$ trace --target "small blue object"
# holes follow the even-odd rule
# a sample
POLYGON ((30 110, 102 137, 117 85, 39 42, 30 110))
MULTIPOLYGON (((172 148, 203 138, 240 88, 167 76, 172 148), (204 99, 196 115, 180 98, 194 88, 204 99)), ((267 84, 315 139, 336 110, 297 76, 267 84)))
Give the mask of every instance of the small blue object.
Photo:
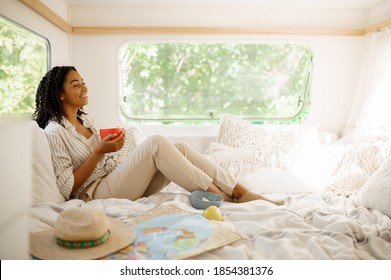
POLYGON ((199 209, 205 209, 209 207, 215 205, 213 206, 219 207, 223 201, 223 197, 221 195, 210 192, 204 191, 196 191, 191 193, 191 203, 194 208, 199 209))

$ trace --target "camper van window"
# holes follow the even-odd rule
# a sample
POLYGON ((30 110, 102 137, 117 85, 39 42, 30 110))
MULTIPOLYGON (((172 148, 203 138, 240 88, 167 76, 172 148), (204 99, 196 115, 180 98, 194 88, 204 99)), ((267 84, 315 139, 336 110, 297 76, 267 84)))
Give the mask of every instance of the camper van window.
POLYGON ((0 59, 1 63, 0 70, 0 116, 19 116, 30 115, 34 112, 35 104, 35 98, 36 88, 42 76, 47 72, 49 65, 49 44, 47 40, 28 29, 0 15, 0 59))
POLYGON ((310 97, 308 92, 312 62, 312 52, 305 44, 291 43, 144 43, 131 42, 124 45, 119 51, 120 79, 120 109, 126 120, 134 122, 163 124, 204 124, 217 122, 222 114, 233 114, 258 123, 300 123, 305 119, 309 111, 310 97))

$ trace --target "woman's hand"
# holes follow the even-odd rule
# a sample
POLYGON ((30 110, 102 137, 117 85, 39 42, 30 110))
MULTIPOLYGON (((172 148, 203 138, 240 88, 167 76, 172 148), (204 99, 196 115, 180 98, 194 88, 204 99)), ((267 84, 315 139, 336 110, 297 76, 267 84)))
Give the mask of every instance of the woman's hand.
POLYGON ((97 148, 93 152, 87 160, 87 161, 74 171, 74 183, 71 195, 72 196, 81 185, 86 181, 93 171, 103 154, 113 152, 120 150, 123 146, 125 141, 125 133, 123 130, 117 138, 115 138, 117 136, 113 134, 108 135, 103 139, 100 142, 97 148), (110 139, 114 138, 113 140, 110 139))
POLYGON ((110 134, 108 135, 100 141, 99 146, 95 150, 98 154, 102 154, 119 151, 123 146, 125 142, 125 130, 119 133, 121 134, 118 136, 114 134, 110 134))
POLYGON ((100 142, 97 148, 93 152, 86 162, 74 171, 74 183, 71 195, 73 195, 78 188, 86 181, 93 171, 103 154, 113 152, 120 150, 123 146, 125 141, 125 133, 123 130, 117 138, 114 134, 107 135, 104 139, 103 138, 100 142))

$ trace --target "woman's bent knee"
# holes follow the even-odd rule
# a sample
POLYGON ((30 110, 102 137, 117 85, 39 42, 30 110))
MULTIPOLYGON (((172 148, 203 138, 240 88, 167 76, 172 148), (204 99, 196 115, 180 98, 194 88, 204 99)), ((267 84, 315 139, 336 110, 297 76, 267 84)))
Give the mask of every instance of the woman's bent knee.
POLYGON ((183 154, 184 154, 187 147, 188 146, 184 143, 180 142, 176 143, 173 145, 183 154))
POLYGON ((161 135, 154 135, 149 138, 149 139, 154 147, 158 148, 158 149, 162 147, 168 148, 167 145, 169 145, 176 148, 181 154, 185 154, 188 147, 188 145, 184 143, 180 142, 176 143, 175 144, 171 142, 165 137, 161 135))
POLYGON ((174 147, 172 143, 165 137, 161 135, 154 135, 149 138, 149 141, 151 141, 151 144, 153 148, 155 151, 163 149, 163 150, 168 151, 174 147))
POLYGON ((154 146, 159 145, 162 143, 168 142, 168 141, 164 136, 160 135, 152 135, 154 136, 150 136, 148 140, 154 144, 154 146))

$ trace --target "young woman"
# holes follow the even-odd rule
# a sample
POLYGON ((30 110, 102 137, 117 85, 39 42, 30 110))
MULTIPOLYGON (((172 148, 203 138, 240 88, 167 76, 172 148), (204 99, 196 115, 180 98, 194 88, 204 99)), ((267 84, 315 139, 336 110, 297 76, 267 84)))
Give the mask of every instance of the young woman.
POLYGON ((172 181, 189 191, 204 190, 222 195, 225 201, 234 202, 245 202, 261 199, 281 206, 284 202, 268 200, 261 195, 251 192, 239 183, 237 179, 211 162, 199 153, 183 143, 173 144, 160 135, 150 137, 131 151, 126 144, 126 133, 122 132, 118 138, 111 134, 100 140, 98 130, 91 117, 83 111, 83 107, 88 104, 89 97, 87 88, 81 76, 73 66, 57 66, 50 70, 42 79, 37 89, 35 119, 40 127, 44 129, 50 145, 52 154, 52 160, 59 190, 67 199, 78 198, 85 200, 114 197, 134 200, 144 196, 148 196, 158 192, 172 181), (116 156, 121 150, 125 149, 125 157, 116 156))

